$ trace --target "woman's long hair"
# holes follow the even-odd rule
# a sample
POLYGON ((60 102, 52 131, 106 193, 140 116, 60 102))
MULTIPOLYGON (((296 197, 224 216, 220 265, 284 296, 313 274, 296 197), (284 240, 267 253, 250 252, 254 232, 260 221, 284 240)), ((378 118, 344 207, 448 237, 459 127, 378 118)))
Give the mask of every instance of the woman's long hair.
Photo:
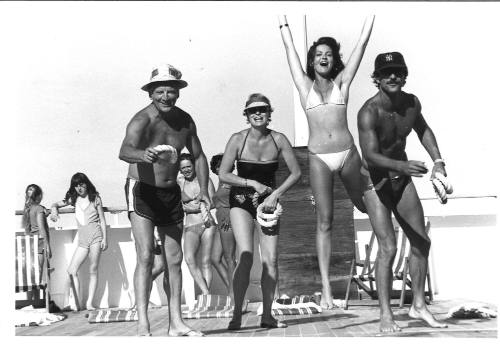
POLYGON ((87 188, 88 197, 90 202, 94 202, 96 198, 99 194, 95 187, 92 183, 84 173, 79 172, 72 175, 70 186, 64 198, 65 202, 73 206, 75 205, 78 196, 75 187, 82 183, 86 184, 87 188))
POLYGON ((333 67, 329 74, 329 79, 335 79, 338 74, 343 70, 345 66, 341 59, 340 50, 340 45, 334 38, 330 37, 320 37, 309 49, 307 55, 307 64, 306 71, 307 75, 310 79, 314 81, 315 77, 315 72, 313 64, 316 48, 320 45, 326 45, 331 48, 333 56, 333 67))
POLYGON ((29 212, 32 205, 40 203, 43 197, 43 193, 42 188, 35 184, 31 184, 26 187, 25 194, 25 201, 22 220, 22 224, 24 228, 26 233, 30 233, 31 225, 30 214, 29 212), (28 195, 28 191, 31 187, 34 190, 30 197, 28 195))

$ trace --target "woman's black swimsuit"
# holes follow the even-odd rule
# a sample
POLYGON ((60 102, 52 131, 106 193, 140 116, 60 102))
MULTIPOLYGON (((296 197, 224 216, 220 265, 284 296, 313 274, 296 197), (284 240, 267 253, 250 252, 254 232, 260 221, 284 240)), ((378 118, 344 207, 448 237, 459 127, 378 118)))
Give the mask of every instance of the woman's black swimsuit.
MULTIPOLYGON (((237 162, 237 166, 238 176, 244 178, 257 181, 260 183, 273 188, 275 187, 275 173, 278 168, 278 160, 266 161, 257 161, 241 160, 241 158, 246 142, 250 130, 248 130, 239 156, 237 162)), ((256 217, 256 207, 253 206, 252 200, 255 190, 251 187, 240 187, 232 186, 230 192, 229 200, 230 208, 238 207, 248 211, 255 220, 256 217)), ((266 195, 258 197, 258 203, 261 204, 266 197, 266 195)), ((270 135, 279 154, 279 150, 271 132, 270 135)))

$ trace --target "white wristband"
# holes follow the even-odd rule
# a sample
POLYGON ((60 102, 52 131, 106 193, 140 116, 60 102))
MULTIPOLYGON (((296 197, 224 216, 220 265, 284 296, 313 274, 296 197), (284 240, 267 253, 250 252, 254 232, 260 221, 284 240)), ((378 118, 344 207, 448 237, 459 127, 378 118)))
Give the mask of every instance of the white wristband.
POLYGON ((439 158, 434 160, 434 164, 439 163, 443 163, 444 166, 445 164, 445 163, 444 159, 439 158))

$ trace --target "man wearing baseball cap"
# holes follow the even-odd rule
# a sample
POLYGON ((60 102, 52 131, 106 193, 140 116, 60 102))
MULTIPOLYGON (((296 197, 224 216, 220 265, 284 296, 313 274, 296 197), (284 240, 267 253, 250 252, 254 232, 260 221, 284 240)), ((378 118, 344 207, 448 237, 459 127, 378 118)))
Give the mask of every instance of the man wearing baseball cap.
POLYGON ((126 132, 118 157, 129 164, 125 190, 129 216, 135 241, 137 256, 137 263, 134 275, 135 294, 138 316, 138 335, 151 335, 147 311, 153 277, 159 274, 152 275, 155 241, 154 232, 155 226, 163 246, 160 257, 162 264, 157 269, 164 269, 166 263, 169 275, 164 277, 163 286, 168 298, 169 320, 168 335, 173 336, 202 336, 202 333, 189 327, 183 322, 181 314, 181 296, 182 280, 181 267, 182 257, 181 240, 184 214, 181 202, 181 192, 176 180, 179 170, 178 154, 185 146, 195 159, 195 167, 200 187, 200 197, 210 210, 210 199, 208 195, 208 164, 197 134, 195 123, 190 115, 176 106, 179 90, 187 86, 187 82, 181 79, 182 73, 172 65, 164 64, 153 69, 149 82, 141 88, 149 94, 151 103, 136 114, 127 125, 126 132))
POLYGON ((397 52, 381 53, 375 58, 375 67, 372 77, 379 92, 364 103, 358 114, 359 139, 363 157, 361 171, 366 183, 364 200, 370 220, 378 241, 378 250, 375 273, 380 307, 380 331, 385 332, 402 331, 394 320, 390 304, 393 275, 392 267, 397 250, 397 240, 392 222, 392 213, 409 239, 411 246, 409 268, 412 283, 413 299, 409 312, 410 317, 423 320, 431 327, 440 328, 447 327, 444 323, 437 321, 427 308, 425 300, 425 282, 428 264, 428 258, 431 242, 425 230, 423 209, 411 177, 421 177, 429 171, 424 162, 408 160, 405 150, 407 137, 413 129, 434 163, 431 178, 438 172, 446 175, 444 164, 433 132, 426 122, 421 112, 421 103, 415 95, 402 91, 408 74, 408 69, 401 53, 397 52))

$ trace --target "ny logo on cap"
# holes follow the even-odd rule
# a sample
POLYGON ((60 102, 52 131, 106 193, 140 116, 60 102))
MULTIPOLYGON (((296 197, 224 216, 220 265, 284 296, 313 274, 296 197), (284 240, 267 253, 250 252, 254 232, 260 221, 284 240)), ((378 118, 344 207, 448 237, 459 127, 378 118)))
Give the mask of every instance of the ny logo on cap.
POLYGON ((392 54, 386 54, 385 58, 386 62, 387 60, 388 62, 393 60, 392 54))

